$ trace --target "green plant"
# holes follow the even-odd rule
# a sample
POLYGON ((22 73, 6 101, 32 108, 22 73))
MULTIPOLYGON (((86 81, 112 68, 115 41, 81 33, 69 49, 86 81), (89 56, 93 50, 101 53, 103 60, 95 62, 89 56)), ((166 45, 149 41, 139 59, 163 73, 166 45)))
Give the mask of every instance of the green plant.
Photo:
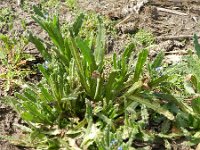
POLYGON ((71 9, 75 9, 77 6, 77 0, 66 0, 65 2, 67 6, 71 9))
POLYGON ((200 114, 199 107, 200 103, 199 98, 199 84, 200 80, 199 75, 199 71, 200 59, 199 61, 200 55, 200 46, 198 42, 198 39, 196 35, 194 35, 194 40, 195 54, 190 53, 190 55, 186 57, 186 62, 182 62, 178 67, 180 68, 180 66, 182 71, 183 69, 183 73, 182 76, 186 76, 184 80, 182 81, 184 88, 185 89, 181 89, 181 94, 183 95, 182 98, 179 94, 176 98, 168 95, 165 95, 165 99, 170 100, 174 99, 174 101, 181 110, 176 110, 177 108, 172 111, 174 111, 178 112, 176 114, 176 118, 174 126, 176 130, 176 132, 174 135, 173 133, 166 135, 159 133, 158 136, 162 138, 168 139, 173 138, 179 138, 184 137, 188 140, 185 143, 188 145, 193 146, 199 143, 199 130, 200 126, 199 125, 200 121, 199 112, 200 114), (183 103, 184 99, 188 99, 187 103, 183 103))
POLYGON ((27 60, 32 58, 28 55, 23 54, 22 49, 27 45, 28 41, 26 38, 21 37, 19 41, 15 38, 9 38, 8 36, 1 34, 0 37, 1 46, 0 47, 0 62, 2 71, 0 73, 0 78, 4 80, 4 89, 5 91, 9 91, 12 86, 13 89, 15 85, 21 85, 23 81, 21 80, 30 72, 32 71, 24 70, 20 69, 20 63, 21 63, 27 59, 27 60))
POLYGON ((13 12, 11 8, 4 8, 0 10, 0 30, 6 32, 8 32, 3 30, 7 29, 5 30, 11 30, 13 26, 13 22, 14 18, 15 17, 13 12))
MULTIPOLYGON (((200 56, 200 46, 198 42, 198 39, 196 35, 194 35, 194 42, 195 50, 196 54, 192 55, 191 53, 187 58, 187 75, 184 81, 184 86, 186 91, 189 95, 190 99, 191 109, 192 113, 188 114, 184 117, 184 120, 188 122, 186 124, 186 122, 184 123, 185 127, 189 127, 195 129, 199 129, 200 127, 199 125, 198 125, 200 121, 199 114, 200 113, 199 108, 199 94, 200 90, 199 86, 200 78, 199 74, 200 56)), ((182 122, 184 122, 183 120, 182 122)))
POLYGON ((43 5, 48 8, 49 7, 57 8, 59 5, 60 1, 58 0, 46 0, 48 1, 45 0, 43 5))
MULTIPOLYGON (((30 145, 34 147, 41 147, 58 149, 66 146, 70 148, 77 147, 85 149, 92 149, 96 148, 103 149, 109 149, 112 140, 119 140, 118 144, 113 146, 113 148, 119 147, 126 148, 132 147, 133 140, 140 140, 152 142, 151 137, 156 137, 151 134, 149 134, 144 131, 148 124, 151 118, 154 123, 166 122, 168 128, 175 121, 175 117, 179 111, 185 113, 192 113, 185 104, 171 95, 170 90, 165 88, 169 83, 169 75, 161 73, 156 69, 162 65, 163 53, 159 54, 152 63, 148 61, 148 50, 144 49, 140 51, 137 59, 134 59, 133 54, 135 47, 133 43, 129 44, 121 55, 114 53, 112 58, 109 63, 110 67, 108 69, 105 60, 105 42, 106 38, 104 26, 101 18, 99 16, 97 30, 92 36, 86 34, 85 38, 80 35, 81 28, 84 20, 84 15, 80 14, 72 26, 68 29, 69 33, 63 35, 57 15, 52 18, 46 17, 37 7, 33 7, 36 14, 33 18, 47 33, 51 42, 43 40, 30 34, 29 39, 36 47, 48 63, 48 66, 39 65, 38 67, 43 75, 43 80, 37 85, 31 85, 21 93, 16 93, 16 99, 11 101, 13 105, 22 118, 29 126, 29 131, 31 136, 30 145), (118 136, 126 131, 129 131, 121 138, 118 136), (128 143, 123 142, 124 139, 128 139, 128 143), (78 145, 75 144, 77 140, 81 143, 78 145), (148 62, 149 65, 145 66, 148 62)), ((170 130, 163 130, 162 133, 165 134, 170 130)), ((162 128, 165 129, 165 123, 162 128)))
POLYGON ((136 42, 137 43, 140 45, 147 47, 153 44, 155 40, 153 34, 150 32, 143 29, 141 29, 135 34, 134 39, 136 42))

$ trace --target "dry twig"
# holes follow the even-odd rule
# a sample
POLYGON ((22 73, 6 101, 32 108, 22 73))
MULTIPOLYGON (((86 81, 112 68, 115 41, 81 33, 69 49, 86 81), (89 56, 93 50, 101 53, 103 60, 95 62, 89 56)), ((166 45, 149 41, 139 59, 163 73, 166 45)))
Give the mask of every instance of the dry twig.
POLYGON ((165 9, 167 8, 156 7, 158 11, 160 11, 174 14, 183 16, 187 16, 189 14, 183 13, 175 10, 165 9))
POLYGON ((127 8, 123 8, 122 11, 122 12, 126 17, 115 26, 116 28, 120 26, 122 24, 128 22, 129 19, 136 13, 137 16, 139 13, 139 12, 143 6, 149 2, 149 0, 143 0, 139 2, 134 6, 135 7, 129 8, 127 11, 127 8), (129 14, 129 15, 126 14, 130 13, 129 14))
MULTIPOLYGON (((180 40, 187 39, 191 39, 195 36, 193 35, 178 35, 176 36, 163 36, 157 37, 158 42, 160 40, 180 40)), ((197 36, 199 39, 200 37, 199 35, 198 35, 197 36)))

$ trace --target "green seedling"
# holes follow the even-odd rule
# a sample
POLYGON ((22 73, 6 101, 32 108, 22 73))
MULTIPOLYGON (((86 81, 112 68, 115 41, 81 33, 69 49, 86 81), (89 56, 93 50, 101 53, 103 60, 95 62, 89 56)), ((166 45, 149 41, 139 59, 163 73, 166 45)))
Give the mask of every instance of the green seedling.
POLYGON ((14 14, 12 10, 10 9, 12 8, 4 8, 0 10, 0 29, 4 31, 4 29, 11 30, 13 27, 14 14))
POLYGON ((136 42, 137 43, 140 45, 141 45, 145 47, 147 47, 153 44, 155 40, 153 34, 150 32, 143 29, 141 29, 135 34, 134 39, 136 42))
POLYGON ((65 2, 68 8, 72 9, 72 10, 77 8, 77 0, 66 0, 65 2))

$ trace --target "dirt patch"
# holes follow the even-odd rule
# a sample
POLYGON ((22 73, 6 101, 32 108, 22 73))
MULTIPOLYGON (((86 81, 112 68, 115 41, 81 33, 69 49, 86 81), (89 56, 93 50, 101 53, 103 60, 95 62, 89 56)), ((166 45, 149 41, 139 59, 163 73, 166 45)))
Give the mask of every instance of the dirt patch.
POLYGON ((162 50, 168 55, 172 55, 174 57, 173 51, 175 51, 175 55, 179 55, 186 54, 186 50, 193 50, 193 36, 196 32, 197 36, 200 31, 200 2, 196 0, 169 0, 165 1, 149 0, 148 3, 143 4, 137 12, 135 11, 136 5, 140 2, 135 0, 125 0, 113 1, 115 0, 87 1, 79 0, 80 7, 90 11, 94 11, 108 17, 116 22, 115 28, 117 29, 118 33, 118 37, 113 39, 113 45, 115 50, 119 50, 123 49, 123 46, 131 40, 128 36, 134 37, 135 33, 140 29, 145 29, 145 30, 153 33, 156 38, 156 42, 157 46, 152 48, 153 50, 151 55, 154 55, 156 48, 156 53, 162 50), (176 51, 182 51, 179 53, 176 51))
MULTIPOLYGON (((2 138, 4 139, 2 140, 0 140, 0 144, 1 150, 17 150, 21 149, 17 147, 7 142, 7 140, 4 140, 5 137, 5 139, 10 136, 14 134, 16 134, 19 132, 14 128, 14 124, 17 123, 19 123, 20 118, 17 115, 11 108, 1 102, 0 103, 0 135, 3 137, 0 137, 0 139, 2 138)), ((20 148, 22 149, 24 148, 20 148)))

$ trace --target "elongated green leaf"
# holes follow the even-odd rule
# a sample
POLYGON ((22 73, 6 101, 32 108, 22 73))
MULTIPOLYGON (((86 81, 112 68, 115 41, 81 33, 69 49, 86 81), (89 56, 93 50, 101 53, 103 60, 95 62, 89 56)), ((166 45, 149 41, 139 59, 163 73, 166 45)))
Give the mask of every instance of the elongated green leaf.
POLYGON ((33 115, 28 112, 25 112, 21 114, 21 117, 26 121, 36 121, 33 115))
POLYGON ((57 43, 57 47, 61 50, 62 54, 65 52, 65 47, 64 38, 62 36, 60 28, 59 18, 56 16, 54 16, 53 21, 51 26, 53 33, 53 35, 52 40, 55 41, 56 41, 55 44, 57 43))
POLYGON ((60 88, 60 84, 58 79, 59 77, 55 71, 51 76, 51 84, 52 92, 53 92, 56 99, 59 105, 62 104, 60 102, 62 97, 61 94, 60 88))
POLYGON ((158 113, 163 115, 170 120, 174 120, 175 118, 172 113, 162 107, 157 103, 153 102, 151 102, 147 99, 145 99, 135 96, 128 96, 128 98, 141 104, 145 105, 147 107, 152 109, 158 113))
POLYGON ((73 36, 77 36, 80 30, 84 20, 84 15, 82 12, 77 18, 72 27, 73 35, 73 36))
POLYGON ((148 51, 146 50, 144 50, 139 54, 138 59, 135 70, 133 82, 137 82, 138 81, 143 69, 143 67, 146 61, 148 55, 148 51))
POLYGON ((100 77, 98 77, 97 80, 96 84, 97 83, 96 85, 94 98, 95 100, 98 99, 98 98, 101 93, 102 83, 101 85, 102 81, 102 78, 100 77))
POLYGON ((15 96, 19 99, 23 100, 24 101, 29 101, 29 99, 23 95, 19 93, 15 93, 15 96))
POLYGON ((125 96, 128 96, 132 94, 138 89, 142 87, 143 83, 142 81, 137 81, 139 82, 135 82, 128 90, 125 94, 125 96))
POLYGON ((131 54, 133 51, 134 49, 135 51, 135 45, 136 44, 132 43, 128 45, 122 55, 122 59, 130 58, 131 54))
POLYGON ((112 123, 111 119, 110 119, 102 113, 101 112, 97 114, 96 114, 99 118, 103 120, 106 124, 112 125, 112 123))
POLYGON ((37 18, 33 16, 32 18, 47 32, 50 38, 54 44, 58 49, 57 51, 57 49, 53 49, 65 63, 63 64, 67 64, 67 67, 70 60, 70 52, 67 45, 66 45, 67 43, 62 36, 60 29, 59 20, 60 19, 56 16, 55 15, 53 19, 48 19, 48 20, 40 18, 37 18), (67 53, 66 57, 64 54, 66 54, 67 53))
POLYGON ((149 85, 151 87, 156 86, 163 82, 164 81, 166 81, 167 80, 169 76, 168 75, 164 75, 150 82, 149 85))
POLYGON ((50 107, 49 103, 42 103, 42 107, 41 108, 43 112, 42 116, 43 115, 44 115, 47 121, 48 120, 50 122, 54 122, 55 120, 56 119, 57 119, 58 114, 54 112, 56 111, 52 111, 54 110, 50 107))
MULTIPOLYGON (((64 91, 63 92, 64 86, 63 75, 60 75, 56 78, 59 78, 57 79, 59 84, 58 89, 59 87, 59 94, 62 99, 63 95, 64 91)), ((61 72, 60 70, 59 72, 61 72)))
POLYGON ((63 53, 64 56, 68 58, 66 59, 70 62, 72 57, 70 47, 69 45, 70 43, 68 38, 65 38, 64 42, 65 46, 63 47, 65 47, 65 51, 63 53))
POLYGON ((158 99, 159 98, 173 102, 178 106, 179 106, 181 110, 184 110, 182 111, 190 114, 193 114, 193 112, 189 106, 183 102, 174 97, 173 95, 161 93, 155 93, 155 95, 158 99))
POLYGON ((30 101, 34 102, 37 102, 37 95, 34 91, 30 89, 27 89, 23 92, 24 96, 26 96, 30 101))
POLYGON ((55 56, 57 59, 58 60, 64 64, 64 65, 68 67, 71 59, 70 57, 70 61, 65 55, 61 54, 61 52, 57 49, 53 49, 54 53, 55 51, 57 56, 55 56))
POLYGON ((80 54, 77 46, 75 40, 72 35, 74 33, 71 33, 71 44, 72 42, 71 47, 71 49, 72 55, 75 61, 75 63, 77 67, 81 83, 87 92, 89 92, 89 87, 86 81, 85 72, 83 68, 83 67, 80 54))
POLYGON ((33 9, 35 13, 36 14, 41 17, 45 18, 45 17, 41 11, 38 7, 34 5, 33 8, 33 9))
POLYGON ((43 65, 39 64, 38 67, 40 71, 43 75, 47 81, 48 83, 50 80, 50 76, 48 72, 43 65))
POLYGON ((84 57, 84 60, 87 61, 87 62, 91 68, 91 72, 92 71, 96 70, 96 65, 94 56, 92 50, 88 47, 86 42, 85 42, 81 39, 80 38, 76 38, 76 43, 79 48, 81 51, 84 57))
MULTIPOLYGON (((25 102, 24 101, 23 106, 30 114, 31 115, 35 118, 36 118, 40 119, 38 120, 39 122, 40 124, 40 122, 43 123, 45 122, 46 124, 46 120, 45 115, 42 115, 39 111, 35 104, 30 102, 25 102)), ((37 119, 35 119, 31 121, 33 121, 33 122, 37 120, 37 119)))
POLYGON ((39 27, 41 27, 46 31, 48 31, 47 26, 46 28, 47 24, 46 20, 40 20, 43 18, 40 18, 32 16, 33 20, 41 26, 39 27))
POLYGON ((122 55, 121 62, 121 66, 122 76, 124 76, 127 72, 128 67, 128 63, 130 56, 133 51, 135 47, 136 46, 132 43, 130 44, 129 44, 125 50, 122 55))
MULTIPOLYGON (((55 44, 62 54, 63 53, 64 53, 65 49, 64 45, 65 46, 64 40, 61 33, 60 32, 59 25, 57 28, 57 23, 58 25, 59 23, 48 22, 44 22, 45 24, 46 30, 53 43, 55 44), (56 25, 54 25, 55 23, 56 25)), ((58 18, 57 19, 56 17, 57 21, 59 21, 58 18)))
POLYGON ((199 93, 200 89, 198 87, 198 80, 196 76, 197 75, 192 75, 191 78, 191 82, 194 87, 195 88, 196 88, 199 93))
POLYGON ((193 99, 192 102, 192 107, 195 113, 200 114, 200 98, 195 98, 197 99, 193 99))
POLYGON ((106 93, 105 97, 106 96, 107 103, 109 99, 110 101, 112 98, 111 99, 112 95, 116 92, 114 90, 116 89, 113 89, 113 84, 116 83, 116 77, 118 76, 119 72, 119 70, 118 70, 111 72, 109 76, 108 81, 106 85, 105 91, 106 89, 105 93, 106 93))
POLYGON ((51 60, 51 56, 46 49, 42 43, 41 40, 35 37, 31 34, 29 36, 29 41, 33 43, 36 47, 38 51, 39 51, 46 60, 51 60))
POLYGON ((89 127, 89 124, 86 131, 86 135, 85 135, 81 145, 82 149, 90 149, 88 147, 92 145, 94 143, 94 139, 96 139, 100 133, 99 129, 98 129, 96 124, 91 124, 89 127))
POLYGON ((98 17, 99 23, 98 28, 96 41, 96 45, 94 53, 95 58, 97 66, 98 66, 100 72, 101 72, 103 65, 103 61, 105 53, 105 30, 103 26, 102 20, 99 18, 98 17))
POLYGON ((85 117, 89 123, 90 122, 93 120, 93 116, 91 103, 88 99, 84 100, 86 101, 86 112, 85 117))
POLYGON ((117 69, 117 56, 115 52, 114 51, 113 58, 113 67, 116 71, 117 69))
POLYGON ((162 61, 164 58, 164 53, 162 52, 160 52, 156 57, 151 66, 151 69, 154 69, 161 66, 162 61))
POLYGON ((200 57, 200 45, 198 41, 198 38, 196 34, 194 34, 194 48, 195 46, 196 53, 198 57, 199 59, 200 57))
POLYGON ((176 138, 174 139, 179 138, 185 135, 183 134, 185 133, 176 133, 164 134, 160 133, 155 135, 161 138, 168 139, 172 140, 170 139, 176 138))

